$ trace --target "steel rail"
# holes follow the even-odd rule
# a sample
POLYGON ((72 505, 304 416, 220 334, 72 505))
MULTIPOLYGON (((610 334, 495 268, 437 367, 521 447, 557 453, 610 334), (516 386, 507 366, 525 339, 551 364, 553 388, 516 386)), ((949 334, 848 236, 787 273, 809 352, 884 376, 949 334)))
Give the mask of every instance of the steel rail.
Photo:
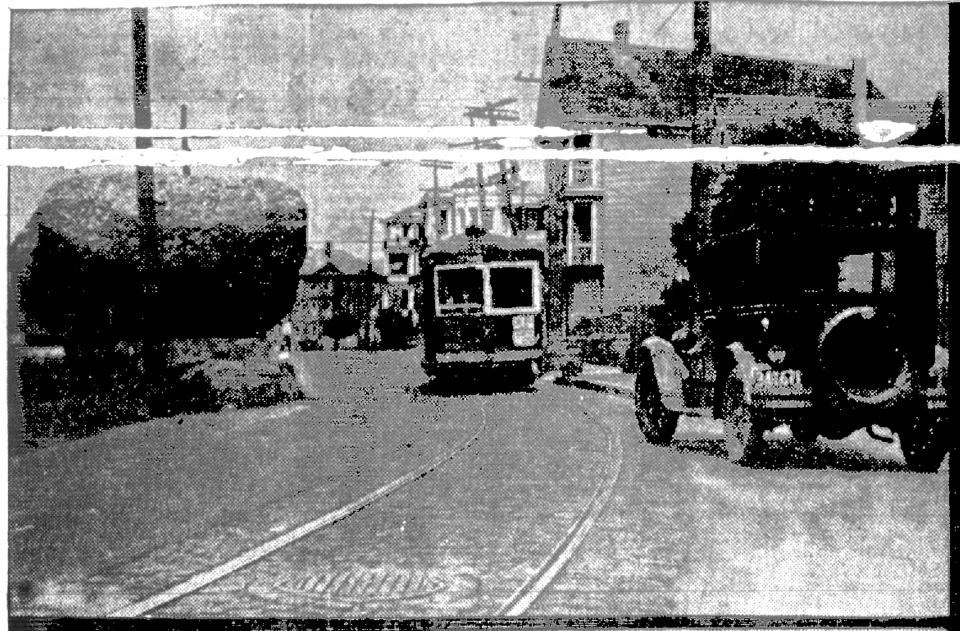
POLYGON ((445 452, 425 467, 410 472, 339 508, 272 539, 242 554, 149 597, 104 614, 108 618, 136 618, 199 590, 208 585, 244 568, 324 527, 334 524, 358 512, 367 506, 408 484, 425 477, 469 448, 485 430, 487 422, 486 414, 481 407, 482 417, 481 425, 474 434, 454 448, 445 452))
POLYGON ((565 566, 579 547, 608 502, 619 480, 623 466, 623 450, 619 434, 616 430, 597 423, 607 434, 607 443, 608 455, 615 456, 616 462, 609 475, 597 487, 583 511, 545 561, 510 597, 496 612, 495 616, 517 617, 522 615, 543 593, 565 566))

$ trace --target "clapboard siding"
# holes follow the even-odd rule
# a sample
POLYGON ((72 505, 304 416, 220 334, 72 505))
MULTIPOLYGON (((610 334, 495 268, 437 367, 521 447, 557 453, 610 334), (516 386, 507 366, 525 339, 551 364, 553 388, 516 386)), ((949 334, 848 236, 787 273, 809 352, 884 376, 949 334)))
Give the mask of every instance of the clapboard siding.
MULTIPOLYGON (((690 164, 648 163, 601 160, 597 166, 597 185, 604 192, 598 219, 600 261, 604 267, 604 311, 609 313, 621 308, 658 302, 661 291, 673 276, 677 267, 669 240, 671 225, 690 209, 690 164)), ((658 149, 688 146, 688 140, 655 139, 639 135, 597 136, 595 145, 604 149, 658 149)))

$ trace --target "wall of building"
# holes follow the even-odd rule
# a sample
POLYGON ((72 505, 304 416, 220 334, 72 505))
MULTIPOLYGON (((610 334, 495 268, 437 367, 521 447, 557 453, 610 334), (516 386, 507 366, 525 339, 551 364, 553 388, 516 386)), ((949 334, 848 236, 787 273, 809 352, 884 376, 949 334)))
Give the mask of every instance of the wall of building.
MULTIPOLYGON (((661 291, 678 270, 669 240, 671 223, 679 220, 690 207, 690 164, 624 162, 602 159, 598 164, 597 185, 604 192, 598 216, 599 240, 598 258, 604 267, 603 307, 605 313, 641 305, 650 305, 658 302, 661 291)), ((689 139, 665 139, 633 134, 596 136, 595 146, 605 149, 656 149, 689 146, 689 139)))

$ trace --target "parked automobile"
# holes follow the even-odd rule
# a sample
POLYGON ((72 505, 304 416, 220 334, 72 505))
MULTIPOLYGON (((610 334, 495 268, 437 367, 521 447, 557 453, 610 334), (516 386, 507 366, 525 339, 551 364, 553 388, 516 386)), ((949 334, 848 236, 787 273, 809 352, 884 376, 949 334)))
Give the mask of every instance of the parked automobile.
POLYGON ((722 420, 727 454, 732 461, 746 460, 762 448, 762 431, 787 423, 796 439, 809 443, 819 437, 842 438, 863 427, 875 438, 891 442, 897 433, 907 465, 917 471, 936 471, 947 452, 945 425, 948 351, 937 343, 937 298, 934 233, 915 225, 877 224, 839 227, 800 222, 791 227, 754 228, 715 237, 700 248, 690 270, 700 292, 694 319, 670 338, 651 337, 642 342, 636 384, 636 414, 642 434, 653 444, 670 442, 680 414, 711 414, 722 420))

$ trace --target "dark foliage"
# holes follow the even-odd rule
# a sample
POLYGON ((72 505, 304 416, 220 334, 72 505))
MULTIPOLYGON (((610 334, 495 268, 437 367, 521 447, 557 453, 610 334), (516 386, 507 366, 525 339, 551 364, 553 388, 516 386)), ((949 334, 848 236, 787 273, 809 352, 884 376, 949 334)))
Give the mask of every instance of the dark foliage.
POLYGON ((338 346, 340 341, 346 338, 359 333, 360 325, 360 320, 349 313, 337 311, 329 320, 324 323, 324 334, 334 340, 338 346))
MULTIPOLYGON (((211 336, 240 337, 262 334, 289 312, 295 296, 299 268, 305 255, 305 204, 297 192, 277 182, 264 179, 227 180, 208 177, 157 176, 156 189, 161 247, 155 306, 164 312, 153 319, 153 336, 162 339, 211 336)), ((141 230, 132 174, 115 174, 106 176, 77 176, 60 181, 46 191, 32 220, 11 248, 11 271, 17 274, 20 306, 26 333, 56 339, 134 339, 142 334, 144 266, 140 249, 141 230)))
MULTIPOLYGON (((699 234, 700 227, 693 212, 689 211, 671 227, 670 239, 676 260, 696 274, 695 261, 700 245, 723 235, 731 235, 754 229, 779 231, 805 228, 811 225, 859 225, 890 220, 890 205, 889 175, 876 166, 853 163, 821 163, 778 162, 770 164, 744 164, 724 166, 714 172, 720 188, 713 205, 711 234, 699 234)), ((813 117, 778 119, 737 132, 736 142, 747 145, 794 145, 849 146, 858 143, 857 135, 848 128, 829 127, 813 117)), ((675 280, 661 293, 661 303, 655 307, 651 316, 660 335, 669 335, 671 327, 678 327, 691 316, 695 298, 694 281, 675 280)))
POLYGON ((292 307, 305 250, 305 205, 297 192, 277 182, 261 179, 228 180, 206 177, 156 177, 160 244, 156 299, 144 301, 146 277, 139 245, 142 233, 132 173, 94 177, 77 176, 60 181, 46 191, 26 230, 13 242, 9 258, 13 285, 11 313, 18 313, 26 344, 61 344, 66 352, 61 359, 22 357, 19 362, 19 412, 22 416, 21 436, 27 445, 55 438, 75 438, 110 427, 166 415, 219 409, 224 405, 268 405, 297 396, 295 384, 270 355, 272 340, 269 334, 292 307))
POLYGON ((52 440, 80 438, 108 428, 144 421, 152 417, 216 411, 228 406, 239 408, 267 406, 301 397, 297 383, 272 358, 270 340, 263 338, 215 339, 181 341, 168 346, 159 386, 162 392, 159 402, 150 403, 140 356, 135 347, 121 344, 111 347, 86 344, 69 346, 63 358, 25 356, 18 358, 19 393, 17 413, 23 422, 17 433, 24 446, 38 446, 52 440))
MULTIPOLYGON (((714 206, 712 236, 741 232, 752 228, 786 230, 812 224, 828 226, 856 225, 883 220, 890 210, 890 191, 887 186, 889 179, 877 165, 853 163, 809 163, 785 161, 768 164, 743 164, 727 169, 720 181, 720 193, 714 206)), ((853 130, 827 127, 814 117, 771 121, 744 134, 739 142, 749 145, 816 145, 836 147, 855 145, 858 138, 853 130)))
POLYGON ((696 232, 697 226, 695 214, 687 211, 679 221, 673 223, 670 227, 671 231, 670 242, 674 249, 674 257, 682 266, 688 266, 696 253, 696 232))
POLYGON ((381 347, 389 349, 397 349, 408 348, 411 344, 416 332, 409 314, 395 308, 389 308, 380 311, 377 315, 376 324, 381 336, 381 347))
POLYGON ((688 280, 674 279, 661 293, 661 301, 651 309, 650 317, 654 324, 654 334, 668 338, 673 332, 687 322, 693 313, 694 301, 693 284, 688 280))

